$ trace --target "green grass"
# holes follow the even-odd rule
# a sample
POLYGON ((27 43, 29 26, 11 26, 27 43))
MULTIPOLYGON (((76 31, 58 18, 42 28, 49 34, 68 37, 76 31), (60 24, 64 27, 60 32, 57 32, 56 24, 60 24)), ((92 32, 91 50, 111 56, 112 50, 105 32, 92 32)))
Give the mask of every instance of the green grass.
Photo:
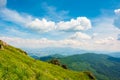
POLYGON ((0 80, 93 80, 95 79, 91 79, 90 75, 88 73, 82 72, 78 72, 67 70, 55 65, 44 62, 37 60, 34 59, 30 57, 23 52, 21 50, 8 45, 9 46, 2 46, 5 48, 2 50, 0 50, 0 80))

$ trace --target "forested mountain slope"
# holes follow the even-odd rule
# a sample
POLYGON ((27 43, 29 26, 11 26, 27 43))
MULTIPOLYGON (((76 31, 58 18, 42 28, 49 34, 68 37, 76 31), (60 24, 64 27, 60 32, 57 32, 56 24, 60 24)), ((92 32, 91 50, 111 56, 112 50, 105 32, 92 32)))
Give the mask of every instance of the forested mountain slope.
POLYGON ((87 54, 82 54, 74 55, 66 57, 59 59, 60 60, 62 64, 66 64, 67 65, 69 69, 77 71, 85 71, 85 70, 93 72, 97 79, 100 80, 120 80, 120 58, 117 58, 102 54, 86 53, 87 54))

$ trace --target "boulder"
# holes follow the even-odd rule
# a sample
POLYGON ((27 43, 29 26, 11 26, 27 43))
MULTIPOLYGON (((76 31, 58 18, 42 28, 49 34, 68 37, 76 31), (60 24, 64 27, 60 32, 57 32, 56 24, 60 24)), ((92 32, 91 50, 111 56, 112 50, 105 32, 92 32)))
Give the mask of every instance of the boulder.
POLYGON ((0 44, 0 50, 3 50, 4 49, 3 45, 0 44))
POLYGON ((3 50, 4 48, 4 46, 8 46, 8 44, 1 40, 0 41, 0 50, 3 50))

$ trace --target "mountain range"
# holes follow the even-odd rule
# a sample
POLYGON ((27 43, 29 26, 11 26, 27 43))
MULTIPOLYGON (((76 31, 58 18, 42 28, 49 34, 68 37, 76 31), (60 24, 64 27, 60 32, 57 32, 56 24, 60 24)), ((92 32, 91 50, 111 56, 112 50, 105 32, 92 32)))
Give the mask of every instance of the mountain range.
POLYGON ((96 75, 97 80, 120 80, 120 58, 115 57, 103 54, 87 53, 83 53, 85 54, 79 54, 68 56, 55 55, 51 55, 42 57, 37 57, 36 59, 42 60, 44 61, 48 61, 52 59, 57 59, 63 64, 67 65, 68 69, 76 71, 89 71, 93 73, 94 73, 95 77, 96 75))
POLYGON ((67 47, 66 48, 62 47, 49 47, 45 48, 33 49, 29 49, 25 48, 27 49, 23 48, 23 49, 28 52, 29 55, 31 56, 35 56, 39 57, 52 55, 57 54, 59 54, 65 56, 76 54, 79 54, 89 52, 93 52, 91 51, 90 51, 78 49, 67 47))
POLYGON ((55 54, 64 56, 68 56, 77 54, 90 53, 103 54, 104 54, 115 57, 120 57, 120 52, 113 52, 103 51, 99 51, 85 50, 77 48, 63 47, 49 47, 45 48, 40 48, 36 49, 38 48, 34 49, 30 49, 24 48, 22 49, 25 50, 30 56, 34 56, 41 57, 53 55, 52 56, 55 54))
POLYGON ((87 54, 82 54, 74 55, 58 59, 60 60, 62 64, 66 64, 69 68, 69 69, 77 71, 89 71, 93 72, 98 80, 120 80, 120 58, 113 57, 106 55, 102 54, 86 53, 87 54))

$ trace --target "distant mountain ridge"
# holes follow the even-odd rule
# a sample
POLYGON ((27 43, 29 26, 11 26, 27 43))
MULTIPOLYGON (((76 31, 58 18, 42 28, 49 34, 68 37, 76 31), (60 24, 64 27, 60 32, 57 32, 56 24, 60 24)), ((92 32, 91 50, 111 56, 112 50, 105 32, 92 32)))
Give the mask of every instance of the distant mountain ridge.
POLYGON ((31 50, 32 49, 25 49, 23 50, 27 51, 30 56, 35 56, 40 57, 52 55, 57 54, 63 55, 64 56, 73 55, 73 52, 75 54, 79 54, 89 52, 91 51, 89 51, 78 49, 71 48, 69 47, 65 48, 59 47, 49 47, 47 48, 43 48, 31 50))
POLYGON ((34 59, 28 56, 26 52, 22 50, 9 45, 4 42, 0 40, 0 80, 95 80, 94 76, 91 75, 91 73, 83 72, 78 72, 67 70, 55 65, 40 61, 34 59))
POLYGON ((39 57, 37 56, 32 55, 34 56, 30 56, 33 57, 35 59, 43 61, 48 61, 52 59, 56 59, 66 57, 65 55, 55 54, 51 55, 39 57))
POLYGON ((69 69, 77 71, 89 71, 94 73, 98 80, 119 80, 120 78, 120 58, 114 57, 104 54, 87 53, 86 53, 82 54, 78 54, 69 56, 58 57, 60 56, 56 57, 51 55, 42 57, 38 57, 37 59, 44 61, 48 61, 52 59, 56 59, 55 58, 59 60, 62 64, 64 64, 68 66, 68 70, 69 69))
POLYGON ((68 56, 77 54, 90 53, 104 54, 105 54, 115 57, 120 57, 120 52, 110 52, 106 51, 108 52, 102 51, 97 51, 87 50, 83 50, 78 48, 64 47, 46 47, 48 48, 44 48, 32 49, 22 49, 28 52, 27 53, 31 56, 35 56, 40 57, 48 56, 52 55, 57 54, 65 56, 68 56))
POLYGON ((61 62, 62 63, 67 65, 69 69, 77 71, 85 71, 85 70, 93 72, 98 80, 120 80, 120 58, 117 58, 102 54, 95 54, 91 53, 87 53, 85 54, 81 54, 69 56, 59 59, 61 62))

